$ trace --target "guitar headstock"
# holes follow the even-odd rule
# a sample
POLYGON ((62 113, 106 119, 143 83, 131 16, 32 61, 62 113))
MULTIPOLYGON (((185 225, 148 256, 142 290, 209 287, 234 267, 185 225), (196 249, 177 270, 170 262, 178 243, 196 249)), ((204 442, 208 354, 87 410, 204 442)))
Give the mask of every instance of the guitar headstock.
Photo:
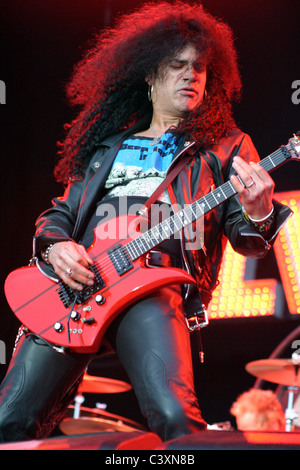
POLYGON ((298 131, 289 141, 289 142, 286 147, 289 152, 291 158, 294 159, 300 160, 300 131, 298 131))

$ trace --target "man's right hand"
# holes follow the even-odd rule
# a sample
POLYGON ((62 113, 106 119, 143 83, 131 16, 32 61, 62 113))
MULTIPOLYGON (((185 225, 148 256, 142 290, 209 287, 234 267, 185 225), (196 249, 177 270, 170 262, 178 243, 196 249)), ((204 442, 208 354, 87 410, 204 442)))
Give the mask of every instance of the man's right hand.
POLYGON ((91 287, 94 283, 94 274, 88 269, 93 263, 93 261, 83 246, 72 241, 68 241, 64 242, 58 242, 54 244, 49 255, 49 262, 53 267, 56 273, 62 280, 66 284, 73 289, 81 291, 85 285, 91 287))

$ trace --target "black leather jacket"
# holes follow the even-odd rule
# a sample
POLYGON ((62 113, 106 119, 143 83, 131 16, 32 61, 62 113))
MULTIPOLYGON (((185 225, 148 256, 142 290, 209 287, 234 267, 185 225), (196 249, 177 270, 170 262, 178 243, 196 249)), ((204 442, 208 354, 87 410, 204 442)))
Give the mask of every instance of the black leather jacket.
MULTIPOLYGON (((276 235, 291 213, 289 208, 273 200, 276 214, 273 230, 268 241, 243 216, 238 198, 234 196, 207 214, 204 219, 203 231, 200 246, 195 249, 194 245, 187 245, 188 236, 185 234, 182 250, 185 261, 185 267, 195 278, 204 303, 207 307, 210 300, 212 291, 215 288, 226 241, 229 240, 234 250, 247 257, 259 258, 264 257, 274 243, 276 235)), ((51 243, 60 241, 71 240, 79 241, 101 197, 105 182, 122 141, 129 135, 139 130, 139 124, 134 127, 104 140, 89 163, 85 177, 82 181, 71 181, 62 197, 53 199, 51 208, 40 215, 36 223, 33 255, 38 257, 42 248, 51 243)), ((223 139, 204 153, 193 142, 180 146, 171 166, 180 158, 191 157, 186 167, 169 187, 169 194, 172 204, 178 204, 182 206, 198 199, 228 179, 233 170, 231 164, 233 156, 238 155, 248 161, 259 161, 259 157, 249 136, 236 129, 229 137, 223 139)), ((198 308, 198 292, 191 292, 185 296, 191 300, 192 309, 198 308)))

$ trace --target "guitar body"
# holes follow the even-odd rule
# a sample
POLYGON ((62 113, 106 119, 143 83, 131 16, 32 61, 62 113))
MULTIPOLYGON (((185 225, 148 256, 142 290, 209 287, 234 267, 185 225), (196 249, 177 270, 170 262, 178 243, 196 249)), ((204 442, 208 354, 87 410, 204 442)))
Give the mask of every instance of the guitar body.
POLYGON ((136 227, 136 216, 122 216, 113 220, 117 229, 113 239, 100 239, 99 234, 103 235, 105 228, 101 225, 95 229, 95 236, 94 243, 88 251, 97 269, 101 281, 96 292, 92 293, 87 292, 88 299, 72 305, 64 305, 62 300, 63 296, 59 283, 45 275, 37 265, 20 268, 10 273, 5 282, 5 292, 8 303, 18 319, 33 332, 53 344, 67 347, 76 352, 97 352, 104 334, 111 322, 128 306, 164 286, 175 284, 195 284, 194 279, 184 271, 176 268, 146 267, 146 255, 130 261, 130 268, 123 273, 118 272, 119 263, 115 264, 109 254, 116 246, 123 247, 129 240, 133 240, 140 235, 136 227), (127 238, 119 239, 121 229, 123 236, 127 230, 127 238), (75 312, 73 318, 69 318, 71 311, 75 312))

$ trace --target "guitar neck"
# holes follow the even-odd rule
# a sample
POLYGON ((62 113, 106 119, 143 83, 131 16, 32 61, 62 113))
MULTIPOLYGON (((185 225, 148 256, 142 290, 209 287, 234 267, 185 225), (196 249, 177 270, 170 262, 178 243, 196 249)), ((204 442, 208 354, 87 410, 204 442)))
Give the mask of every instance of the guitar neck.
MULTIPOLYGON (((143 255, 193 222, 229 199, 237 193, 230 181, 229 180, 198 200, 180 210, 160 223, 151 228, 141 235, 127 243, 123 248, 125 248, 129 257, 132 261, 143 255)), ((260 165, 269 173, 277 168, 287 161, 290 157, 289 149, 289 144, 279 149, 259 162, 260 165)))

